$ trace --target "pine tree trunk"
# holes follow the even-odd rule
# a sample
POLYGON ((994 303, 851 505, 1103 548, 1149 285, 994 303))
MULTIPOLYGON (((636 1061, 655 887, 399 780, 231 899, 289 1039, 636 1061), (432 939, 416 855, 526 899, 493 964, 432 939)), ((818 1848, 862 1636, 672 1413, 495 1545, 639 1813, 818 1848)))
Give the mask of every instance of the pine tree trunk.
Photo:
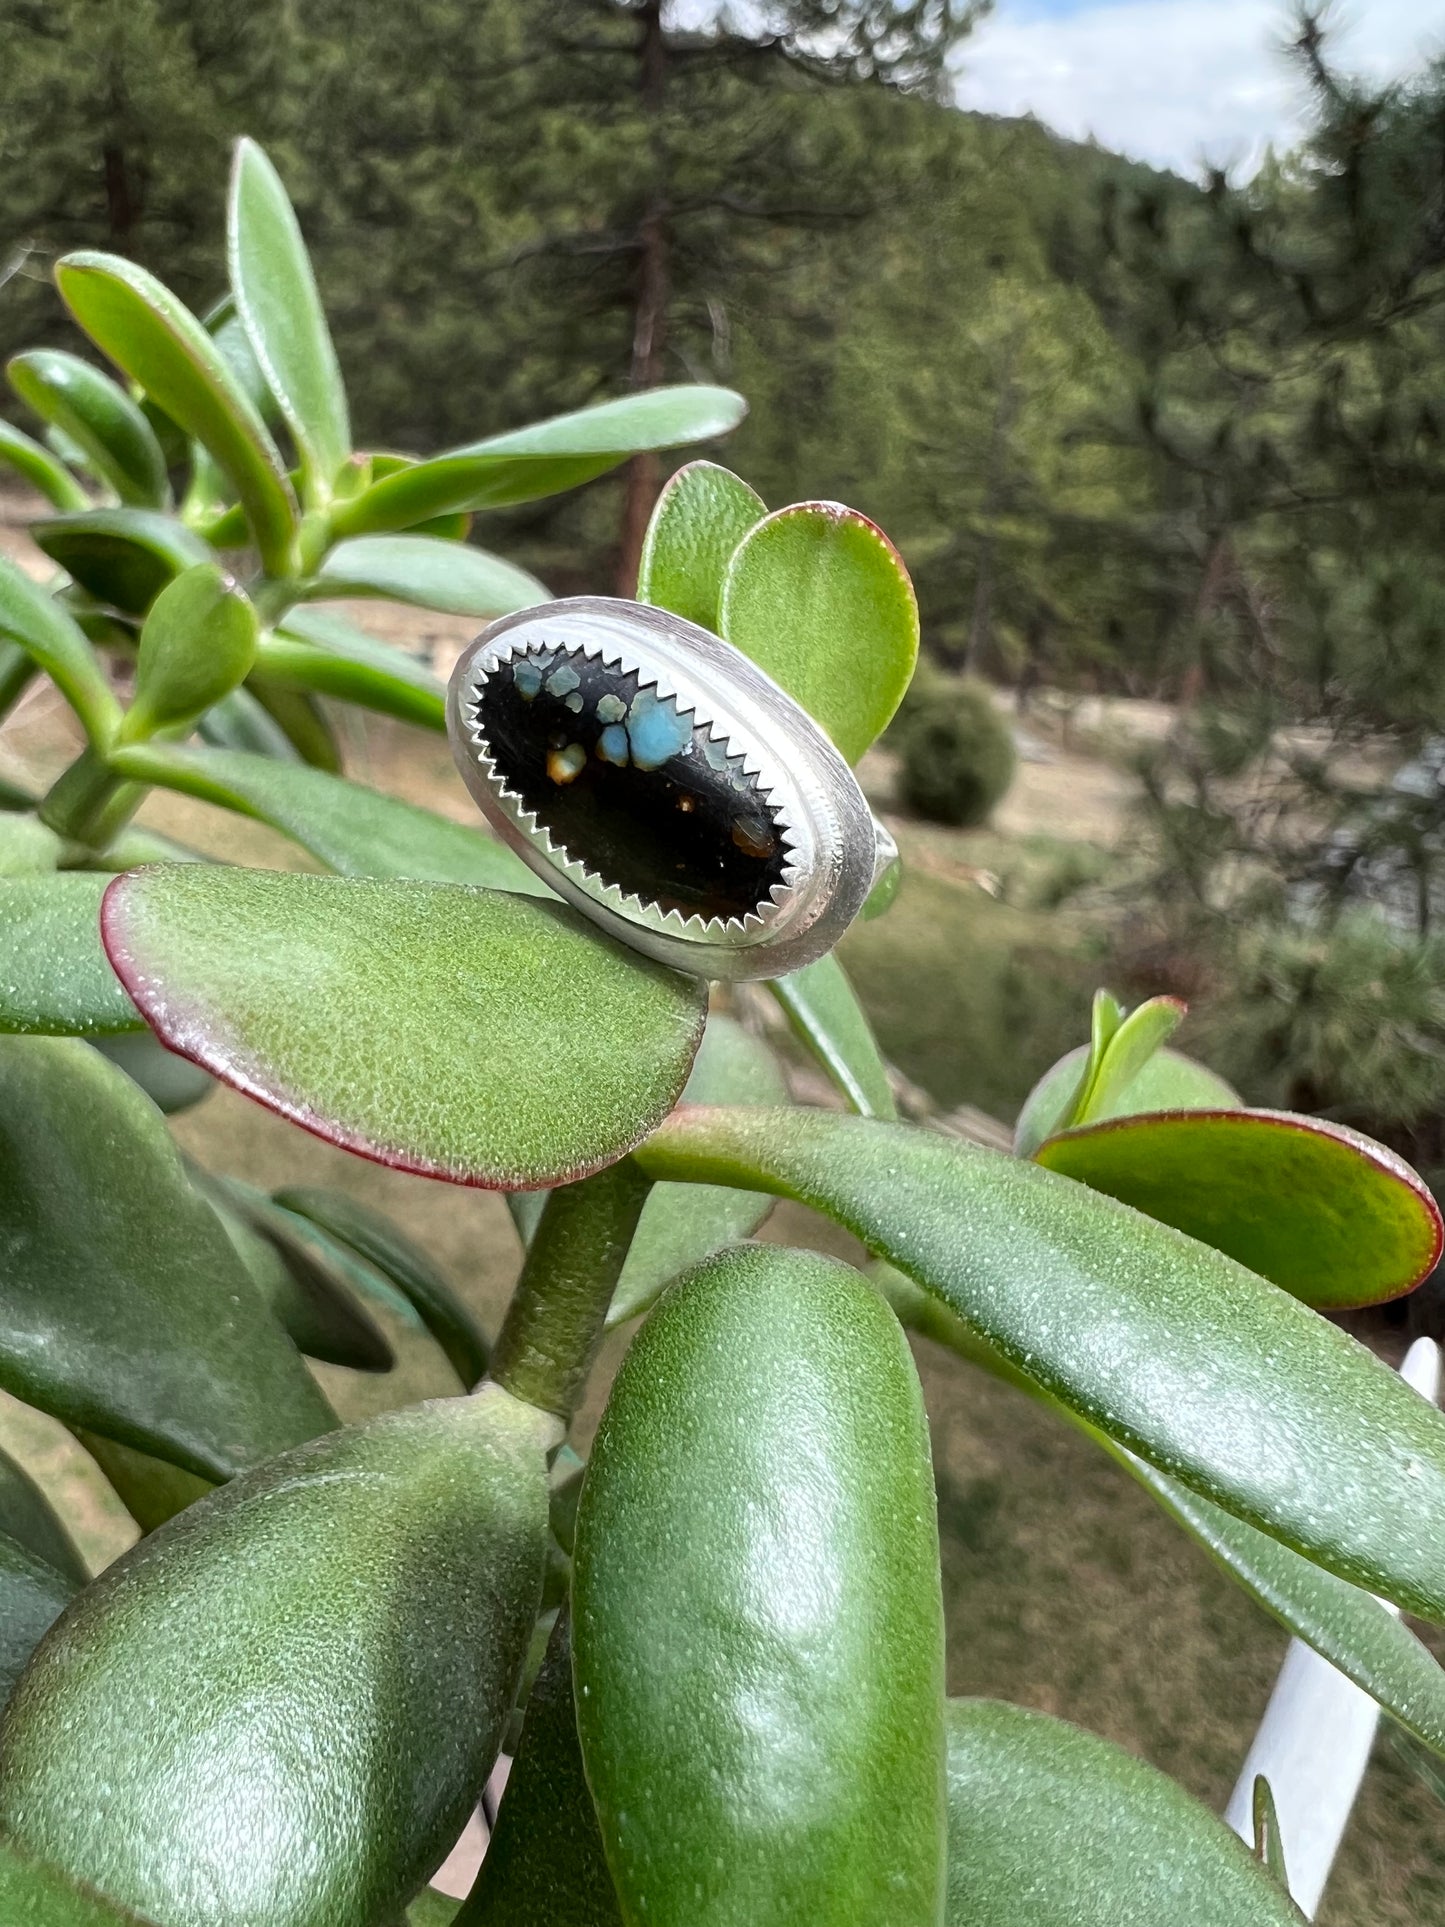
POLYGON ((120 253, 127 252, 130 235, 140 219, 142 194, 134 158, 133 119, 125 80, 121 36, 118 32, 107 50, 106 94, 101 153, 110 247, 120 253))
POLYGON ((102 151, 109 237, 112 248, 123 252, 128 238, 136 223, 138 212, 124 149, 119 143, 107 143, 102 151))
POLYGON ((1024 399, 1015 377, 1018 352, 1016 342, 1006 350, 990 433, 982 513, 984 532, 980 542, 973 608, 963 663, 965 673, 976 673, 992 637, 992 618, 996 555, 995 521, 1004 506, 1008 460, 1008 442, 1024 399))
MULTIPOLYGON (((649 197, 639 230, 630 387, 640 391, 657 385, 662 375, 670 286, 666 151, 662 117, 666 94, 666 47, 661 20, 661 0, 647 0, 639 10, 640 30, 638 43, 639 93, 649 130, 652 164, 649 197)), ((617 593, 629 597, 635 592, 644 536, 660 487, 660 465, 655 453, 634 455, 627 467, 617 575, 617 593)))
POLYGON ((1194 607, 1190 632, 1191 654, 1181 678, 1177 707, 1181 713, 1193 709, 1202 698, 1208 681, 1205 657, 1205 638, 1207 627, 1222 599, 1229 577, 1232 553, 1229 531, 1220 531, 1211 538, 1194 607))
MULTIPOLYGON (((965 673, 976 674, 992 635, 992 604, 994 584, 994 538, 990 532, 984 538, 980 547, 971 620, 963 661, 965 673)), ((992 505, 985 503, 985 514, 992 514, 992 505)))

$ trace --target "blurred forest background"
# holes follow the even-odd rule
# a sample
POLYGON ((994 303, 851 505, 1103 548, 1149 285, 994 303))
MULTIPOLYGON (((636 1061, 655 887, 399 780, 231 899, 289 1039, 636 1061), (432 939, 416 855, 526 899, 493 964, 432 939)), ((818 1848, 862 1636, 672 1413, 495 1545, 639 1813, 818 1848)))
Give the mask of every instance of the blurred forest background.
MULTIPOLYGON (((860 938, 856 963, 893 1054, 963 1098, 1009 1114, 1049 1050, 1079 1033, 1085 977, 1190 995, 1201 1014, 1191 1039, 1253 1099, 1330 1111, 1445 1171, 1445 563, 1445 63, 1394 89, 1370 91, 1339 73, 1309 12, 1279 19, 1314 114, 1307 139, 1246 182, 1182 179, 1055 136, 1037 122, 982 118, 946 104, 951 62, 968 60, 969 4, 799 0, 685 31, 656 0, 0 0, 0 353, 70 336, 47 276, 57 253, 97 245, 142 260, 202 311, 217 293, 228 144, 242 131, 260 138, 283 170, 311 243, 362 435, 378 448, 435 449, 644 384, 691 379, 735 384, 753 412, 723 455, 773 503, 830 495, 857 505, 893 534, 916 576, 929 654, 943 669, 981 673, 1037 716, 1092 692, 1169 705, 1168 729, 1095 746, 1127 769, 1139 811, 1105 858, 1049 845, 973 851, 1013 908, 1054 918, 1012 938, 1006 969, 942 1045, 889 1003, 887 946, 860 938)), ((639 458, 624 478, 485 521, 474 536, 532 566, 558 591, 629 585, 658 467, 639 458)), ((923 875, 910 914, 936 969, 957 979, 979 924, 923 875)))

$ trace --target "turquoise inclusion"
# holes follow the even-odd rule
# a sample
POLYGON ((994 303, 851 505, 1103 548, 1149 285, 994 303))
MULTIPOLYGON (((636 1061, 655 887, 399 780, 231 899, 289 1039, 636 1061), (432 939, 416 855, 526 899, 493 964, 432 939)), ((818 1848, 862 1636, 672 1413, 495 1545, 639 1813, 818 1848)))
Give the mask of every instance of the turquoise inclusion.
POLYGON ((641 690, 630 705, 628 728, 633 763, 642 770, 656 769, 674 756, 681 754, 692 742, 692 717, 680 715, 674 706, 660 703, 654 690, 641 690))
POLYGON ((628 735, 625 729, 619 724, 611 724, 602 731, 598 741, 596 752, 601 759, 619 767, 625 767, 629 759, 628 735))

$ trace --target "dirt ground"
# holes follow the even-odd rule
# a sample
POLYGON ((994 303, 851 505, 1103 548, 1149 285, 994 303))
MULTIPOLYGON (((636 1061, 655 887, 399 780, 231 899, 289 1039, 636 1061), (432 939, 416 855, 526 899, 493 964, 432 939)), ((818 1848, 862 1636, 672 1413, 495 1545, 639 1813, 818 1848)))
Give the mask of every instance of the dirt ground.
MULTIPOLYGON (((1227 1794, 1283 1652, 1284 1638, 1103 1455, 1016 1395, 923 1344, 918 1357, 932 1422, 944 1562, 951 1690, 1005 1697, 1077 1720, 1153 1761, 1217 1809, 1227 1794)), ((1009 849, 1039 839, 1111 846, 1126 822, 1132 790, 1118 745, 1162 735, 1171 719, 1157 704, 1061 704, 1025 720, 1020 775, 986 842, 908 828, 923 883, 891 943, 924 945, 946 911, 966 927, 987 916, 1009 849)), ((386 1211, 431 1254, 493 1330, 499 1321, 518 1267, 519 1249, 502 1199, 385 1170, 327 1146, 238 1095, 222 1089, 173 1123, 177 1141, 199 1161, 263 1185, 332 1185, 386 1211)), ((1321 1921, 1325 1927, 1445 1927, 1445 1829, 1439 1798, 1384 1739, 1321 1921)), ((29 1465, 57 1502, 97 1571, 135 1538, 134 1529, 92 1461, 58 1424, 0 1395, 0 1443, 29 1465)), ((384 722, 353 732, 346 744, 352 774, 467 822, 473 817, 442 740, 384 722)), ((456 1388, 449 1366, 423 1334, 392 1324, 398 1374, 385 1380, 320 1366, 316 1373, 344 1418, 456 1388)), ((182 799, 153 796, 141 819, 203 850, 247 862, 295 867, 306 861, 271 832, 182 799)), ((0 733, 0 774, 38 786, 57 770, 75 738, 56 700, 34 691, 0 733)), ((353 613, 376 633, 426 651, 443 674, 475 625, 360 604, 353 613)), ((775 1212, 765 1236, 857 1256, 836 1228, 790 1205, 775 1212)), ((585 1446, 625 1338, 612 1340, 577 1432, 585 1446)), ((864 767, 865 784, 885 813, 891 808, 891 763, 877 754, 864 767)), ((44 562, 6 522, 0 503, 0 550, 42 571, 44 562)), ((481 1842, 474 1828, 444 1884, 461 1892, 481 1842)), ((964 969, 952 937, 940 938, 936 984, 964 969)))

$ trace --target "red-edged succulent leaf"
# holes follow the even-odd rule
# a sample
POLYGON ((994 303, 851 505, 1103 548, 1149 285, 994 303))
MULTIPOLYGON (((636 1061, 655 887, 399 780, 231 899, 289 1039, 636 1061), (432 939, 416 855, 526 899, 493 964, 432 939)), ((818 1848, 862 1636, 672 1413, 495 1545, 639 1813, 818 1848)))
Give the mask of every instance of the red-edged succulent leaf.
POLYGON ((722 589, 728 563, 739 543, 767 513, 765 503, 744 481, 720 465, 701 460, 687 464, 674 475, 659 496, 648 527, 639 568, 637 600, 666 608, 715 632, 720 627, 722 589))
POLYGON ((1039 1166, 909 1127, 815 1111, 682 1107, 636 1155, 648 1177, 759 1187, 825 1211, 944 1304, 1013 1366, 1089 1422, 1199 1492, 1330 1570, 1415 1612, 1445 1621, 1445 1542, 1422 1524, 1445 1511, 1445 1418, 1351 1338, 1226 1255, 1039 1166))
POLYGON ((908 686, 917 660, 920 621, 914 591, 901 558, 881 530, 857 512, 832 502, 807 502, 780 509, 754 525, 731 556, 722 587, 720 614, 723 635, 761 666, 820 723, 849 762, 855 762, 886 727, 908 686))
POLYGON ((619 1159, 654 1128, 680 1094, 700 1038, 707 999, 703 984, 637 958, 560 905, 496 891, 411 881, 305 877, 210 865, 176 865, 132 871, 111 885, 102 908, 102 933, 112 964, 150 1023, 170 1047, 323 1138, 395 1168, 488 1188, 528 1189, 570 1180, 619 1159))
POLYGON ((1433 1196, 1414 1171, 1385 1147, 1341 1125, 1283 1112, 1198 1110, 1139 1114, 1105 1121, 1052 1136, 1037 1150, 1036 1161, 1219 1249, 1309 1304, 1328 1309, 1365 1305, 1402 1295, 1421 1283, 1442 1255, 1442 1220, 1433 1196))

